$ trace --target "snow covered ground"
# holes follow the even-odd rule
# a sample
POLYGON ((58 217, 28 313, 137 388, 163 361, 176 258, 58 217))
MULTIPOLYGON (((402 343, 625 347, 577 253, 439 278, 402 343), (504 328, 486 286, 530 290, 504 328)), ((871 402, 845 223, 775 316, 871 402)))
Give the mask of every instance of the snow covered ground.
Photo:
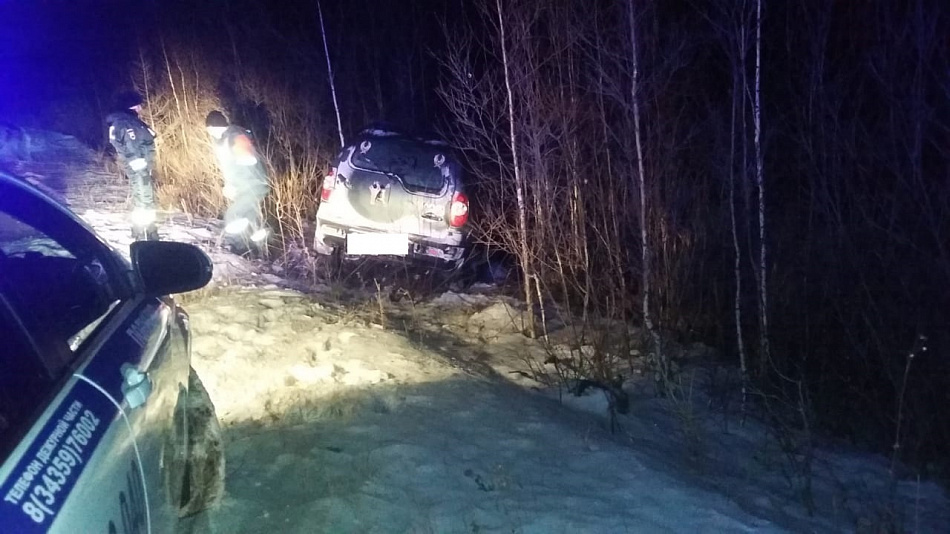
POLYGON ((618 433, 606 431, 606 401, 598 392, 586 397, 558 396, 514 370, 528 371, 525 359, 543 359, 544 351, 512 330, 509 307, 497 295, 443 296, 426 304, 384 305, 387 328, 382 328, 376 302, 339 308, 320 303, 332 298, 273 288, 225 288, 188 303, 195 331, 194 364, 213 396, 228 437, 228 493, 219 508, 182 524, 182 532, 606 532, 806 532, 877 531, 884 521, 900 522, 909 532, 941 532, 950 520, 944 495, 935 485, 907 480, 889 495, 886 461, 850 452, 819 451, 814 470, 815 517, 809 517, 782 473, 784 459, 761 428, 751 422, 740 428, 734 420, 725 433, 722 417, 703 407, 704 395, 697 393, 700 445, 699 457, 684 445, 680 418, 644 384, 628 384, 633 397, 631 413, 620 417, 618 433), (898 502, 904 515, 899 518, 877 517, 898 502))
MULTIPOLYGON (((802 459, 785 455, 754 420, 740 427, 734 415, 726 417, 709 391, 709 367, 698 367, 689 418, 654 393, 648 378, 629 380, 624 387, 632 397, 629 414, 618 416, 619 430, 608 431, 606 398, 597 390, 578 398, 537 382, 531 368, 541 368, 548 351, 517 333, 518 303, 485 286, 467 294, 446 293, 396 301, 376 298, 375 288, 357 292, 326 284, 306 288, 281 278, 269 266, 234 256, 215 246, 221 224, 166 212, 162 238, 193 242, 209 251, 217 267, 211 288, 183 297, 194 329, 193 363, 214 400, 227 440, 227 491, 219 507, 181 522, 179 533, 338 532, 422 533, 887 532, 889 525, 906 532, 950 532, 950 507, 944 490, 932 483, 909 478, 892 483, 886 459, 832 446, 817 450, 811 473, 814 513, 808 515, 799 489, 804 478, 790 470, 802 459)), ((129 244, 123 184, 68 138, 51 138, 47 145, 60 148, 16 165, 17 170, 64 193, 75 210, 120 250, 129 244)), ((568 350, 555 332, 553 349, 568 350)))
POLYGON ((228 494, 220 508, 193 522, 199 532, 623 532, 678 529, 682 531, 745 531, 747 525, 768 526, 729 500, 646 468, 626 446, 603 431, 597 420, 569 411, 544 397, 503 382, 474 376, 451 364, 452 357, 415 344, 398 332, 367 326, 360 318, 343 319, 300 296, 273 290, 226 291, 190 305, 196 335, 195 366, 215 400, 220 418, 228 429, 228 494))

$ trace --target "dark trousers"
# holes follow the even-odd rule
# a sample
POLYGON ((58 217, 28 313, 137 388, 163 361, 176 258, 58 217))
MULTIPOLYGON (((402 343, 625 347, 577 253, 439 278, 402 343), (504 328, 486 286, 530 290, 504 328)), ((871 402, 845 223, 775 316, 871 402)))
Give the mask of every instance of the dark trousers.
POLYGON ((262 203, 266 193, 262 193, 255 191, 241 191, 233 198, 225 211, 224 218, 226 224, 239 219, 244 218, 248 220, 253 231, 261 227, 263 223, 262 214, 262 203))
MULTIPOLYGON (((155 199, 151 169, 151 165, 141 170, 132 170, 126 163, 123 169, 129 181, 132 197, 133 213, 137 210, 155 210, 155 199)), ((132 230, 132 237, 136 240, 159 240, 157 226, 154 221, 144 225, 137 224, 133 219, 132 230)))
POLYGON ((153 181, 151 175, 151 166, 140 171, 133 171, 130 169, 126 169, 126 173, 128 177, 132 194, 133 208, 155 209, 153 181))
POLYGON ((259 249, 265 245, 261 243, 253 243, 250 238, 253 233, 265 227, 262 204, 267 193, 267 189, 249 188, 238 192, 230 201, 224 215, 225 225, 244 219, 248 221, 246 228, 240 233, 226 235, 227 242, 232 251, 242 253, 259 249))

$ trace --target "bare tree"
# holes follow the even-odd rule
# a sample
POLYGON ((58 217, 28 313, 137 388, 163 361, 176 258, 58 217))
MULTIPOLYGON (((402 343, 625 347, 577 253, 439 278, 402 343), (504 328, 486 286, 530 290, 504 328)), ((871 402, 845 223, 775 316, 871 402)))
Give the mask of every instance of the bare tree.
POLYGON ((518 140, 516 133, 516 121, 507 47, 505 19, 501 0, 496 0, 496 4, 506 91, 510 142, 512 162, 517 198, 519 246, 521 251, 522 270, 524 274, 523 289, 528 310, 526 327, 529 335, 533 337, 537 334, 534 322, 533 306, 535 294, 531 287, 536 281, 532 262, 533 258, 528 246, 527 207, 525 196, 526 187, 519 159, 518 140))
POLYGON ((634 11, 633 0, 627 0, 627 10, 629 30, 632 69, 631 76, 631 100, 634 117, 634 134, 636 154, 638 184, 640 201, 640 219, 641 255, 642 310, 645 326, 650 336, 655 353, 656 363, 661 373, 668 372, 660 338, 652 319, 650 301, 651 286, 650 281, 653 274, 651 267, 651 248, 648 236, 648 208, 646 182, 644 166, 640 116, 640 101, 642 97, 639 91, 639 66, 638 59, 636 21, 634 11))
MULTIPOLYGON (((735 288, 733 305, 737 350, 739 357, 742 384, 741 389, 741 396, 742 411, 744 414, 747 401, 748 373, 747 357, 745 349, 742 321, 742 255, 739 240, 739 234, 736 215, 736 178, 735 173, 736 139, 737 128, 736 119, 737 108, 744 113, 744 109, 740 108, 742 101, 740 97, 744 92, 740 85, 740 69, 744 69, 744 62, 736 60, 736 54, 728 54, 732 60, 732 81, 730 137, 729 173, 727 177, 728 183, 728 197, 732 243, 734 256, 733 271, 733 277, 735 288)), ((740 32, 740 39, 744 38, 740 32)))
POLYGON ((759 303, 760 343, 761 357, 760 364, 764 375, 765 365, 771 361, 769 339, 768 316, 768 289, 767 278, 768 274, 766 228, 766 190, 764 178, 764 159, 761 138, 761 117, 762 113, 761 96, 762 6, 763 0, 756 0, 756 44, 754 106, 753 115, 755 134, 756 181, 758 192, 759 253, 759 303))
POLYGON ((317 0, 317 6, 320 28, 326 60, 328 73, 328 81, 330 86, 332 99, 337 121, 337 127, 341 148, 345 145, 345 141, 342 126, 340 110, 338 102, 331 61, 328 48, 327 39, 321 3, 317 0))

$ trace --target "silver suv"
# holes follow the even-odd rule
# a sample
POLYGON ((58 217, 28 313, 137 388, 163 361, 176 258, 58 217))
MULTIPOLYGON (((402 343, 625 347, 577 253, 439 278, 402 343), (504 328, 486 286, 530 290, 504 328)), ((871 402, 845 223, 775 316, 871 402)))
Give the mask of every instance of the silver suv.
POLYGON ((469 200, 463 189, 461 165, 449 146, 441 140, 414 137, 388 129, 369 128, 362 131, 353 143, 344 148, 333 163, 324 181, 316 221, 314 248, 320 254, 350 257, 365 256, 396 256, 433 262, 442 267, 457 268, 463 263, 468 233, 469 200))

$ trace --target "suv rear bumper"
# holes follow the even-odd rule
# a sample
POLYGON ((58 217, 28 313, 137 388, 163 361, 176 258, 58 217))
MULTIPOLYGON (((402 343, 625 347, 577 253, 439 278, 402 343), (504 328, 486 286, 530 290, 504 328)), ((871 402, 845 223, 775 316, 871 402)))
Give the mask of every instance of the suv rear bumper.
MULTIPOLYGON (((440 263, 459 264, 464 256, 465 248, 464 234, 459 232, 457 238, 444 241, 435 240, 430 237, 409 234, 409 253, 404 257, 411 260, 440 263)), ((386 234, 377 230, 358 228, 352 228, 324 221, 318 219, 315 232, 314 248, 317 253, 328 256, 338 250, 345 255, 346 249, 346 234, 352 232, 386 234)))

